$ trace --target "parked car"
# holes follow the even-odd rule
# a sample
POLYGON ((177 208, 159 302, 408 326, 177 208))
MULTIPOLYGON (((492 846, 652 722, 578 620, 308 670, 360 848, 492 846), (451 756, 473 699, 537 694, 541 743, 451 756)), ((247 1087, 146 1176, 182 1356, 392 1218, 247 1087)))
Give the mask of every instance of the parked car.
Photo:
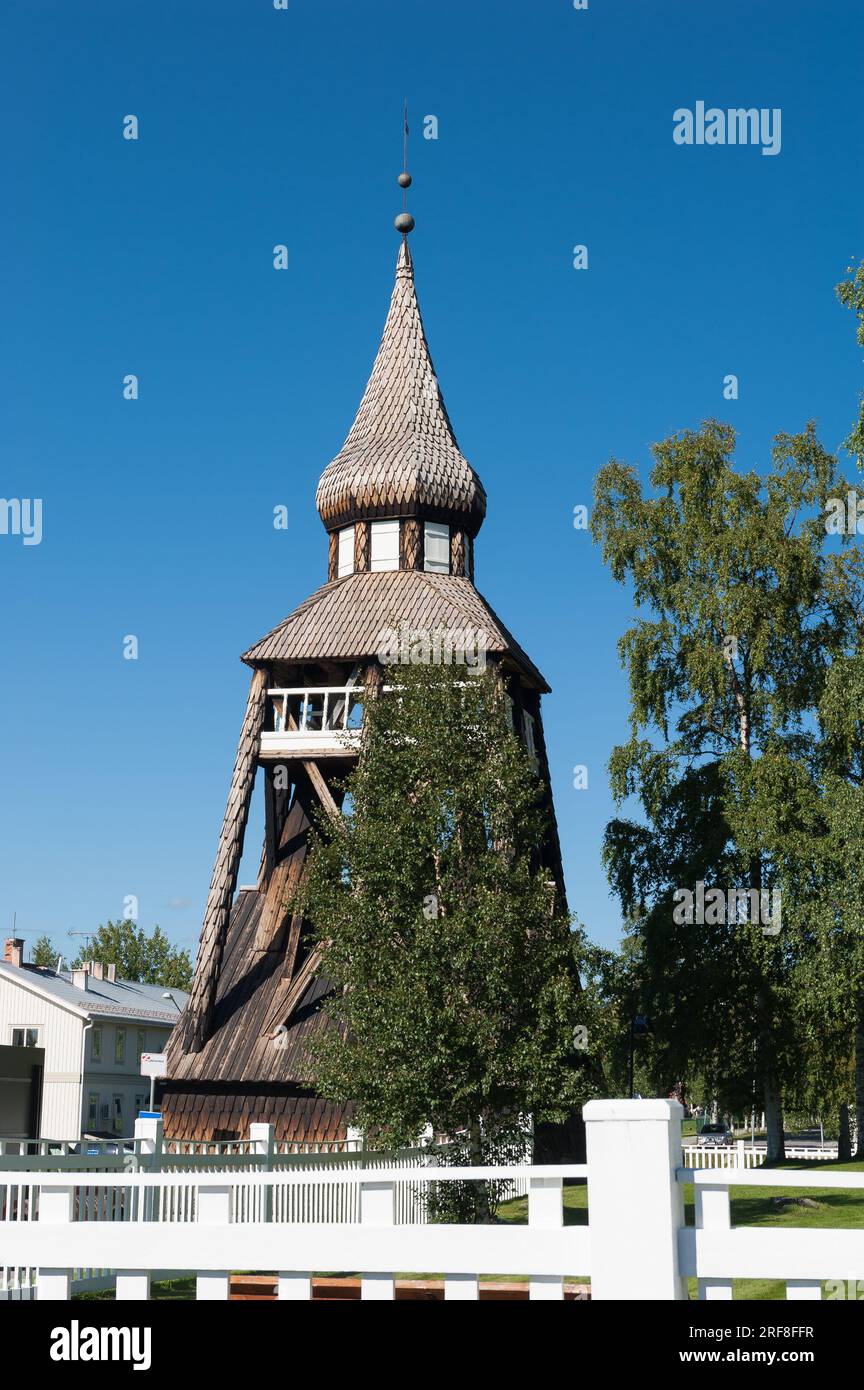
POLYGON ((697 1137, 697 1145, 710 1147, 726 1145, 732 1143, 732 1133, 724 1122, 715 1122, 704 1125, 697 1137))

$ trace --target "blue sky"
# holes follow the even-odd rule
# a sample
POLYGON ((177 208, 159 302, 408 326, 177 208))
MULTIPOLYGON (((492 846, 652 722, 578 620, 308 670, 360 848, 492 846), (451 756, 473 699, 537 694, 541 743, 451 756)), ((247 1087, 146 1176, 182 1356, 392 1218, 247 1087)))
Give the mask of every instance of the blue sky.
MULTIPOLYGON (((627 694, 615 647, 632 609, 571 517, 610 454, 647 467, 649 443, 715 414, 737 426, 743 465, 764 465, 773 435, 816 417, 824 443, 834 448, 850 427, 862 376, 852 319, 832 293, 851 257, 864 254, 861 79, 864 15, 858 2, 594 0, 580 13, 566 0, 437 0, 432 4, 345 0, 235 0, 194 5, 6 0, 0 50, 4 146, 2 496, 43 498, 43 543, 0 535, 0 729, 0 925, 64 935, 122 915, 124 897, 138 897, 141 922, 195 949, 249 677, 237 657, 326 577, 326 537, 313 505, 316 480, 345 437, 374 357, 393 280, 403 95, 412 109, 412 251, 432 354, 461 447, 485 481, 490 509, 476 548, 477 584, 551 681, 545 716, 571 903, 595 938, 613 945, 620 923, 599 862, 603 828, 613 810, 604 769, 612 744, 626 736, 627 694), (699 102, 782 110, 782 150, 674 144, 672 112, 699 102), (139 400, 123 401, 125 374, 140 376, 139 400), (289 246, 288 271, 271 268, 275 243, 289 246), (589 790, 572 789, 574 764, 589 766, 589 790), (723 400, 725 374, 739 375, 740 399, 723 400), (572 269, 573 245, 588 245, 589 269, 572 269), (122 139, 124 115, 138 115, 139 140, 122 139), (438 116, 438 140, 422 139, 422 116, 438 116), (122 659, 125 635, 138 636, 139 660, 122 659), (289 507, 287 532, 271 525, 277 504, 289 507)), ((253 879, 261 840, 255 815, 241 881, 253 879)))

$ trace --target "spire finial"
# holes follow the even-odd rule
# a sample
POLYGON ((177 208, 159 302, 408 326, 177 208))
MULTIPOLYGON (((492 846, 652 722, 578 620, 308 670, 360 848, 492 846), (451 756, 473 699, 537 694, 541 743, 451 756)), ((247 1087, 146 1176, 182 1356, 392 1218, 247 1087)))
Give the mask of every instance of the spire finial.
POLYGON ((405 237, 412 231, 416 223, 407 209, 407 191, 413 181, 407 170, 407 151, 409 130, 407 98, 404 103, 403 136, 403 170, 399 175, 397 181, 399 185, 403 190, 403 212, 396 217, 394 224, 397 230, 405 237))

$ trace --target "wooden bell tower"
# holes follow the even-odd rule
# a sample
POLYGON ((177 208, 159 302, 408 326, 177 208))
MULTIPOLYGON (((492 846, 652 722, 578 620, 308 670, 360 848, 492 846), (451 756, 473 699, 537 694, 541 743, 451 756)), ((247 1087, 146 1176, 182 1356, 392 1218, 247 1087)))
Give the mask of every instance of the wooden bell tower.
MULTIPOLYGON (((483 631, 488 662, 495 663, 512 704, 514 728, 524 738, 546 787, 550 777, 539 707, 546 681, 474 586, 474 541, 484 518, 487 498, 480 479, 459 450, 432 363, 418 303, 408 240, 414 221, 405 210, 395 221, 401 235, 393 293, 374 367, 346 442, 320 478, 316 501, 328 538, 328 580, 280 624, 243 654, 252 676, 207 903, 190 999, 169 1045, 169 1075, 162 1094, 166 1135, 189 1139, 243 1138, 251 1121, 273 1121, 278 1140, 321 1142, 343 1139, 351 1107, 329 1104, 316 1095, 306 1058, 309 1039, 324 1024, 319 1006, 328 989, 308 923, 284 911, 286 891, 302 874, 314 809, 319 804, 332 817, 342 813, 333 786, 358 756, 364 702, 376 696, 384 673, 379 657, 383 636, 396 619, 410 630, 483 631), (256 775, 265 801, 265 833, 257 885, 237 891, 237 878, 256 775)), ((560 851, 553 813, 544 859, 565 899, 560 851)))

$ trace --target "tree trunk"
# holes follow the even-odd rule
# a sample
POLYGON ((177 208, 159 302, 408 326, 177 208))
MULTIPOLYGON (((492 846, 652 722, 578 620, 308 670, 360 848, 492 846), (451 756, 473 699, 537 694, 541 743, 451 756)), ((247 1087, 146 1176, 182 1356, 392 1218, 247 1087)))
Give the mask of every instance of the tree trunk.
POLYGON ((763 1084, 767 1141, 766 1163, 782 1162, 785 1158, 784 1124, 781 1093, 773 1065, 765 1073, 763 1084))
POLYGON ((858 1011, 855 1041, 855 1057, 854 1064, 855 1086, 856 1159, 864 1161, 864 1002, 858 1011))
POLYGON ((851 1161, 852 1151, 848 1104, 844 1103, 840 1105, 839 1117, 838 1162, 851 1161))
MULTIPOLYGON (((774 1030, 774 1009, 770 990, 764 986, 757 992, 755 1003, 758 1028, 757 1062, 761 1073, 767 1144, 766 1163, 779 1162, 785 1160, 784 1125, 781 1087, 778 1072, 774 1030)), ((760 888, 761 886, 761 872, 757 870, 760 888)))
MULTIPOLYGON (((474 1212, 474 1221, 479 1224, 491 1222, 492 1210, 488 1185, 484 1181, 475 1185, 477 1194, 473 1208, 474 1212)), ((482 1129, 479 1122, 470 1126, 469 1133, 469 1149, 471 1166, 484 1166, 484 1148, 482 1140, 482 1129)))

